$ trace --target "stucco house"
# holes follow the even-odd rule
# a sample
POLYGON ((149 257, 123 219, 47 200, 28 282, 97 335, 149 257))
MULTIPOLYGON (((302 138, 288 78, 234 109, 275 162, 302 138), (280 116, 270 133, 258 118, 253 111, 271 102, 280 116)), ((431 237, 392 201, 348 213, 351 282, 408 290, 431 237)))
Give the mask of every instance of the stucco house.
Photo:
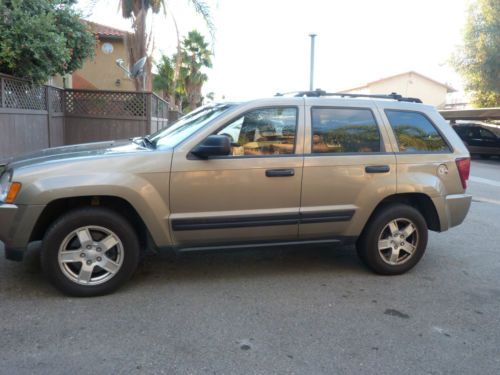
POLYGON ((395 92, 404 96, 420 98, 424 103, 433 105, 440 108, 445 106, 447 94, 457 91, 454 88, 444 83, 439 82, 414 71, 405 72, 373 81, 360 86, 340 91, 347 93, 372 94, 387 94, 395 92))
POLYGON ((127 32, 108 26, 88 21, 82 21, 87 24, 95 35, 97 41, 93 60, 89 59, 84 62, 82 68, 64 77, 57 76, 53 78, 51 84, 61 87, 80 89, 135 91, 133 80, 128 77, 127 74, 116 65, 116 60, 120 58, 124 60, 125 66, 129 67, 129 60, 125 40, 127 32))

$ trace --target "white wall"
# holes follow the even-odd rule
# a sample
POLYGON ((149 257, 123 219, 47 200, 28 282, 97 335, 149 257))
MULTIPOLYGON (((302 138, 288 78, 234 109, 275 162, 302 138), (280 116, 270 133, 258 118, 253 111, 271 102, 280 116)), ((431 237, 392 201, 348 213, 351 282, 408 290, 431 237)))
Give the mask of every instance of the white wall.
POLYGON ((438 107, 445 105, 447 93, 447 88, 437 83, 420 76, 412 73, 409 73, 404 75, 398 76, 373 83, 366 87, 353 90, 345 91, 349 93, 376 94, 389 94, 393 92, 409 97, 415 97, 420 99, 426 104, 430 104, 438 107))

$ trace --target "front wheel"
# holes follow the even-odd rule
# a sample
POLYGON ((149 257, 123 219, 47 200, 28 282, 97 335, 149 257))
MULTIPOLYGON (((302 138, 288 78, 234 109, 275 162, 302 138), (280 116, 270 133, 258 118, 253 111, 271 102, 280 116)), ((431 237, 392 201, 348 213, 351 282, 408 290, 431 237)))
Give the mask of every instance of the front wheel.
POLYGON ((66 294, 74 296, 94 296, 106 294, 115 290, 131 277, 137 266, 140 252, 137 236, 129 223, 123 217, 111 210, 104 208, 90 207, 72 211, 60 217, 47 231, 42 244, 42 266, 47 276, 54 286, 66 294))
POLYGON ((370 269, 379 274, 390 275, 402 274, 414 267, 422 257, 426 249, 428 234, 427 224, 421 213, 416 209, 408 205, 400 204, 393 204, 382 208, 371 218, 357 244, 357 251, 361 259, 370 269))

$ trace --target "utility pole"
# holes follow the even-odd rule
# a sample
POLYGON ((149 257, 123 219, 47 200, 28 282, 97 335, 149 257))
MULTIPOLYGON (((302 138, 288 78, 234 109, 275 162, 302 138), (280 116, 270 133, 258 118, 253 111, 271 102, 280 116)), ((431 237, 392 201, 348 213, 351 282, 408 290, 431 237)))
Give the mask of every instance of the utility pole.
POLYGON ((314 82, 314 65, 315 45, 315 40, 316 34, 313 33, 309 35, 311 39, 310 61, 310 84, 309 88, 312 92, 314 88, 313 80, 314 82))

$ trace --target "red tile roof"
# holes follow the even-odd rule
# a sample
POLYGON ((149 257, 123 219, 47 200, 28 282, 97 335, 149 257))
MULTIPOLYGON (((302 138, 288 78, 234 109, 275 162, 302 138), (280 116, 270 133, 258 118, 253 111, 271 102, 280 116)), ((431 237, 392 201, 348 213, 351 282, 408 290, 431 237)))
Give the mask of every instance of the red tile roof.
POLYGON ((100 36, 117 37, 123 37, 129 33, 126 31, 111 27, 97 23, 85 20, 84 21, 85 23, 89 25, 93 33, 94 33, 100 36))

